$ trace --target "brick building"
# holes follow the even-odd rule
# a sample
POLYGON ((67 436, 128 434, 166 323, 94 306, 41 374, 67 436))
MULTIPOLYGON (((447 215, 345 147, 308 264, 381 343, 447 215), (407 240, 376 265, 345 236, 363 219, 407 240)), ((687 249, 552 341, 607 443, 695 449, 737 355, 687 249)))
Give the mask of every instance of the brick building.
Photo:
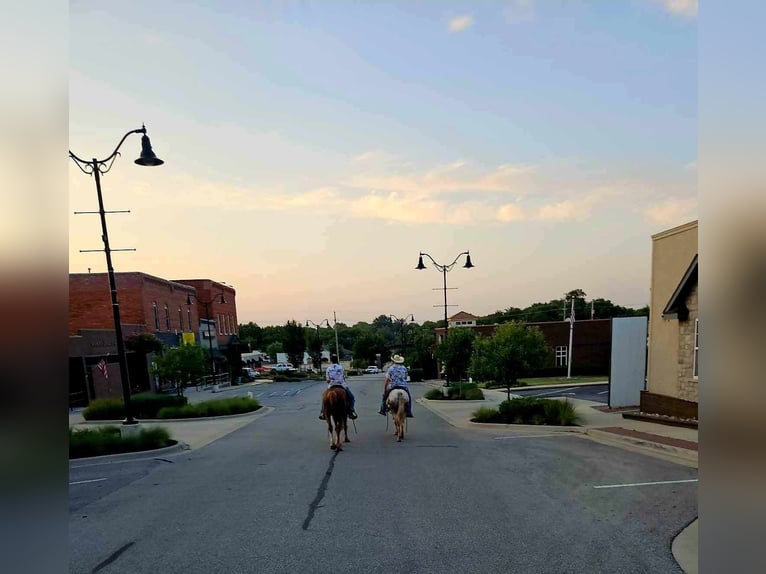
MULTIPOLYGON (((171 281, 140 272, 115 273, 123 336, 124 340, 143 333, 153 333, 167 346, 177 346, 184 340, 191 340, 208 348, 208 339, 201 337, 199 332, 212 333, 213 356, 219 366, 226 362, 225 353, 237 335, 235 289, 209 280, 171 281), (205 321, 203 302, 208 302, 223 291, 226 303, 207 305, 211 321, 205 321)), ((86 404, 94 398, 121 397, 122 392, 110 291, 107 273, 69 275, 69 389, 71 406, 86 404)), ((149 390, 151 386, 147 357, 128 351, 126 355, 132 392, 149 390)))
MULTIPOLYGON (((610 368, 611 338, 611 319, 591 319, 589 320, 576 320, 574 325, 572 347, 572 375, 608 375, 610 368)), ((567 372, 569 337, 569 321, 564 321, 524 323, 525 325, 539 328, 542 332, 546 342, 550 349, 550 354, 546 363, 534 376, 566 376, 567 372)), ((465 312, 461 312, 447 319, 451 328, 469 328, 479 336, 492 336, 499 325, 476 325, 477 317, 465 312)), ((445 328, 435 328, 438 343, 442 343, 445 328)))

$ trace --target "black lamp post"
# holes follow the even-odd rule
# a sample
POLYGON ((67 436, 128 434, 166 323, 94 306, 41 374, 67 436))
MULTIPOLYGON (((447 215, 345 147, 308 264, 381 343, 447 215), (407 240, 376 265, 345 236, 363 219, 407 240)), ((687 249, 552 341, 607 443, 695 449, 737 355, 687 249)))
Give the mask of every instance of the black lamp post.
MULTIPOLYGON (((474 267, 471 261, 469 251, 459 253, 450 265, 443 265, 436 262, 433 257, 426 253, 420 252, 419 259, 416 269, 419 270, 427 269, 423 262, 423 256, 428 257, 439 271, 443 273, 444 313, 445 328, 444 341, 446 342, 448 332, 447 303, 447 289, 446 276, 447 272, 451 271, 461 256, 466 255, 466 261, 462 268, 470 269, 474 267)), ((445 368, 445 382, 444 386, 450 387, 449 377, 445 368)))
MULTIPOLYGON (((210 306, 215 302, 215 299, 208 301, 201 301, 195 294, 194 296, 198 302, 204 306, 205 310, 205 315, 207 323, 208 338, 209 344, 211 380, 211 384, 215 384, 215 372, 213 356, 213 351, 211 327, 211 322, 209 310, 210 306)), ((220 294, 220 303, 225 304, 226 302, 223 291, 220 294)), ((188 306, 192 305, 191 294, 188 294, 186 303, 188 306)), ((216 334, 218 332, 216 328, 216 334)))
MULTIPOLYGON (((317 335, 319 334, 319 330, 322 325, 326 324, 328 328, 333 328, 330 324, 328 319, 324 319, 318 323, 318 324, 310 320, 306 320, 306 327, 310 324, 316 327, 317 331, 317 335)), ((322 367, 321 352, 320 348, 320 358, 319 362, 320 368, 320 376, 322 373, 322 367)), ((336 353, 337 351, 337 344, 336 346, 336 353)), ((340 360, 340 357, 337 359, 340 360)))
POLYGON ((135 133, 142 133, 142 148, 140 156, 134 163, 143 166, 158 166, 164 163, 153 152, 149 138, 146 134, 146 128, 142 124, 142 128, 129 131, 124 135, 111 155, 101 160, 94 158, 90 161, 81 159, 69 150, 69 156, 86 175, 93 175, 95 181, 99 207, 98 212, 74 212, 78 213, 98 213, 100 216, 102 231, 103 250, 80 250, 84 252, 105 251, 110 289, 116 340, 125 412, 124 426, 138 423, 133 417, 131 405, 131 394, 124 342, 122 332, 118 297, 114 272, 111 257, 111 251, 134 251, 134 249, 110 249, 106 219, 106 213, 117 213, 113 211, 105 211, 102 195, 100 177, 109 171, 119 153, 119 149, 128 136, 135 133))
POLYGON ((399 318, 394 315, 389 315, 390 319, 399 323, 401 332, 402 348, 402 354, 406 357, 406 321, 414 322, 414 314, 410 314, 402 319, 399 318))

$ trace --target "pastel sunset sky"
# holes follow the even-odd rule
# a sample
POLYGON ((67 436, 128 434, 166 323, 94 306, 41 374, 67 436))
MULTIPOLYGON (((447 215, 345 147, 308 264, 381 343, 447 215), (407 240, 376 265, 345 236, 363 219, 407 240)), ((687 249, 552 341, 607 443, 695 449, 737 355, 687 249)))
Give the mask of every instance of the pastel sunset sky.
MULTIPOLYGON (((350 324, 383 314, 414 315, 418 322, 442 317, 442 275, 432 268, 415 271, 420 250, 444 264, 469 249, 475 269, 461 269, 462 260, 448 276, 450 314, 463 310, 479 315, 556 298, 575 287, 625 306, 644 306, 649 300, 651 234, 697 218, 697 0, 529 0, 472 2, 230 1, 71 1, 70 150, 83 158, 108 157, 124 133, 145 123, 162 167, 142 168, 133 163, 140 150, 140 136, 130 136, 112 170, 101 179, 106 209, 132 211, 108 217, 111 247, 138 249, 113 255, 115 271, 141 271, 164 278, 210 278, 236 287, 239 321, 266 325, 331 318, 350 324)), ((72 215, 69 221, 69 272, 105 272, 104 254, 78 251, 101 248, 98 216, 72 215)), ((71 164, 69 177, 70 211, 97 209, 94 182, 71 164)))

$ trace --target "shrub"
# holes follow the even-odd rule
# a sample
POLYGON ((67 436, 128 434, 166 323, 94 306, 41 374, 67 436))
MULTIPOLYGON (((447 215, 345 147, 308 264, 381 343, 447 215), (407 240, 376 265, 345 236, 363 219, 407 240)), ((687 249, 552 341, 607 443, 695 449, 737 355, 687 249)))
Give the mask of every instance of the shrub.
POLYGON ((474 412, 471 421, 474 422, 487 423, 496 422, 495 420, 498 415, 497 409, 489 407, 481 407, 474 412))
POLYGON ((553 424, 565 426, 578 424, 579 418, 572 403, 568 400, 549 400, 545 407, 546 413, 546 420, 549 424, 553 424))
MULTIPOLYGON (((176 395, 168 395, 149 393, 144 393, 131 396, 132 415, 139 419, 149 419, 156 418, 159 411, 164 407, 181 406, 187 404, 187 398, 176 395)), ((96 399, 82 412, 84 420, 113 420, 125 418, 124 403, 122 399, 96 399)))
POLYGON ((483 400, 484 398, 482 391, 478 387, 478 383, 453 383, 448 389, 448 393, 447 398, 457 400, 483 400))
POLYGON ((205 401, 199 403, 176 407, 165 407, 159 411, 157 416, 161 419, 182 418, 192 418, 218 416, 222 416, 245 413, 257 410, 261 407, 260 403, 256 400, 245 397, 231 397, 233 398, 205 401))
POLYGON ((441 389, 433 388, 428 391, 424 394, 424 398, 431 400, 437 400, 444 399, 443 393, 441 389))
POLYGON ((419 382, 423 381, 423 377, 424 371, 422 368, 412 368, 408 370, 410 377, 411 382, 419 382))
POLYGON ((69 458, 77 458, 146 450, 161 448, 175 444, 165 428, 158 427, 144 428, 135 436, 122 438, 119 427, 114 426, 106 426, 93 429, 85 429, 79 430, 69 429, 69 458))

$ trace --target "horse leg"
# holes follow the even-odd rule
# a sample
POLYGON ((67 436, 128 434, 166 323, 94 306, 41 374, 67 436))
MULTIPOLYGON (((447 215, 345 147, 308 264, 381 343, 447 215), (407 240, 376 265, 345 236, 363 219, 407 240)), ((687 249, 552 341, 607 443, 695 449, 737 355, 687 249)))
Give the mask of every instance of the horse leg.
POLYGON ((342 419, 340 420, 336 420, 335 429, 336 449, 339 451, 343 450, 342 449, 341 435, 342 431, 342 419))
POLYGON ((350 442, 350 440, 348 436, 348 418, 344 416, 344 426, 343 428, 345 437, 344 442, 350 442))
POLYGON ((335 446, 333 432, 333 427, 332 420, 331 416, 327 415, 326 414, 327 421, 329 441, 330 441, 330 448, 335 451, 335 446))

